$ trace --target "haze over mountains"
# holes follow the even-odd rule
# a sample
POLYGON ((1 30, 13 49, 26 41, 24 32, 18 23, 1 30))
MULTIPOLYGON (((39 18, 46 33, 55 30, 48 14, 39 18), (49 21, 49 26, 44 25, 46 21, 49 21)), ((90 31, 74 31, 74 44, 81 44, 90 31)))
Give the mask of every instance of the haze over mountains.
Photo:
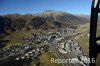
POLYGON ((78 16, 80 15, 75 15, 61 11, 47 10, 46 11, 36 14, 28 14, 24 15, 18 14, 9 14, 0 16, 0 34, 8 32, 12 32, 20 30, 30 30, 34 28, 38 29, 39 28, 44 29, 53 28, 58 27, 56 28, 62 27, 66 27, 66 26, 68 27, 75 28, 75 25, 82 24, 89 22, 89 18, 88 18, 85 16, 80 16, 82 15, 78 16))

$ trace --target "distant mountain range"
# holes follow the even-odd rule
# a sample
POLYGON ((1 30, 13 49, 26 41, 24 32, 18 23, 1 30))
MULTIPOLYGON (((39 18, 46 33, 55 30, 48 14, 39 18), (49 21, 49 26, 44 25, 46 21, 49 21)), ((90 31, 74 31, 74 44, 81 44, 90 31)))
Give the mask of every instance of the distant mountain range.
POLYGON ((83 24, 89 22, 89 18, 87 16, 75 15, 68 13, 60 11, 48 10, 45 11, 40 13, 34 14, 28 14, 24 15, 18 14, 9 14, 0 16, 0 34, 5 33, 11 33, 15 31, 22 30, 30 30, 35 28, 36 29, 40 28, 41 29, 45 29, 45 30, 49 28, 54 29, 52 28, 58 27, 56 28, 63 27, 68 27, 73 28, 77 27, 74 25, 83 24))
POLYGON ((75 15, 68 13, 60 11, 48 10, 47 10, 43 12, 38 14, 37 15, 41 17, 47 18, 48 21, 53 21, 60 22, 64 22, 74 24, 81 24, 89 22, 89 18, 88 20, 87 16, 84 16, 84 17, 80 15, 79 17, 79 15, 75 15))

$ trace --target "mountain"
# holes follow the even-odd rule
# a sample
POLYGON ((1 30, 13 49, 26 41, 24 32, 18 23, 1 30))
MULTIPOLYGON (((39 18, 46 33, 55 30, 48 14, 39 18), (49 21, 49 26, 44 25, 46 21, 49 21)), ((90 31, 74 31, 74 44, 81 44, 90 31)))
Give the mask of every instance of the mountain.
POLYGON ((9 34, 16 31, 22 30, 26 30, 39 29, 45 29, 43 30, 49 29, 60 28, 65 27, 76 28, 76 25, 79 24, 83 24, 89 22, 87 21, 89 20, 84 17, 82 17, 68 13, 60 11, 48 10, 45 11, 37 14, 28 14, 24 15, 18 14, 9 14, 0 16, 0 34, 4 33, 8 34, 7 33, 9 34))
POLYGON ((15 31, 24 30, 30 30, 34 28, 38 29, 36 28, 42 28, 44 25, 44 28, 46 24, 46 20, 47 19, 43 18, 33 15, 21 15, 15 14, 12 14, 8 15, 0 16, 0 34, 5 33, 11 33, 15 31))
POLYGON ((87 21, 89 20, 84 17, 79 16, 68 13, 60 11, 48 10, 47 10, 41 13, 36 14, 38 15, 38 16, 46 18, 48 21, 53 22, 51 21, 60 22, 64 22, 74 24, 81 24, 89 22, 87 21))

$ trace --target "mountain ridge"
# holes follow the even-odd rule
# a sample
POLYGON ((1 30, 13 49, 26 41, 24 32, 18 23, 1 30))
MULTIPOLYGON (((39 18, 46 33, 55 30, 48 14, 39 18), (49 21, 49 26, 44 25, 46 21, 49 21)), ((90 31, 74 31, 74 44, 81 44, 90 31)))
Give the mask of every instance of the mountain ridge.
POLYGON ((88 19, 83 18, 85 17, 80 17, 72 14, 61 11, 47 10, 46 11, 36 14, 28 14, 24 15, 18 14, 9 14, 1 16, 0 17, 0 25, 1 25, 0 27, 1 31, 0 29, 0 34, 5 33, 11 33, 15 31, 22 30, 30 30, 35 28, 36 29, 46 29, 55 28, 70 27, 70 28, 74 26, 75 29, 75 25, 79 24, 83 24, 88 22, 88 19))

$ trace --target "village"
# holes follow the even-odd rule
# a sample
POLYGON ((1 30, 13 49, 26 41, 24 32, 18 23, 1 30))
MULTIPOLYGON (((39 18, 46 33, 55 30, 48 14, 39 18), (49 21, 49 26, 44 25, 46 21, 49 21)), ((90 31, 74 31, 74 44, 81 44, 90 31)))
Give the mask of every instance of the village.
MULTIPOLYGON (((9 60, 10 61, 12 62, 13 60, 14 64, 18 64, 14 66, 20 66, 20 65, 22 66, 24 64, 26 64, 26 65, 32 62, 39 56, 43 53, 47 52, 48 51, 52 52, 53 51, 53 47, 51 51, 49 48, 53 46, 58 49, 55 51, 59 51, 58 53, 59 55, 59 52, 63 54, 66 53, 68 53, 73 52, 75 57, 76 58, 80 60, 78 61, 82 61, 81 57, 82 58, 83 57, 88 58, 88 56, 86 56, 84 52, 77 42, 76 41, 74 36, 78 34, 73 30, 75 29, 65 28, 61 28, 52 30, 51 29, 44 31, 42 31, 38 33, 31 33, 32 35, 31 37, 25 38, 23 38, 19 39, 27 44, 22 45, 18 45, 7 48, 1 49, 0 52, 0 62, 1 60, 0 64, 1 64, 5 61, 7 62, 4 62, 9 64, 11 63, 7 61, 9 60), (8 60, 6 60, 7 58, 8 60), (20 64, 21 62, 22 64, 20 64), (9 59, 10 58, 12 59, 9 59), (18 62, 15 62, 16 61, 18 62)), ((81 64, 85 66, 89 65, 83 62, 81 64)))

